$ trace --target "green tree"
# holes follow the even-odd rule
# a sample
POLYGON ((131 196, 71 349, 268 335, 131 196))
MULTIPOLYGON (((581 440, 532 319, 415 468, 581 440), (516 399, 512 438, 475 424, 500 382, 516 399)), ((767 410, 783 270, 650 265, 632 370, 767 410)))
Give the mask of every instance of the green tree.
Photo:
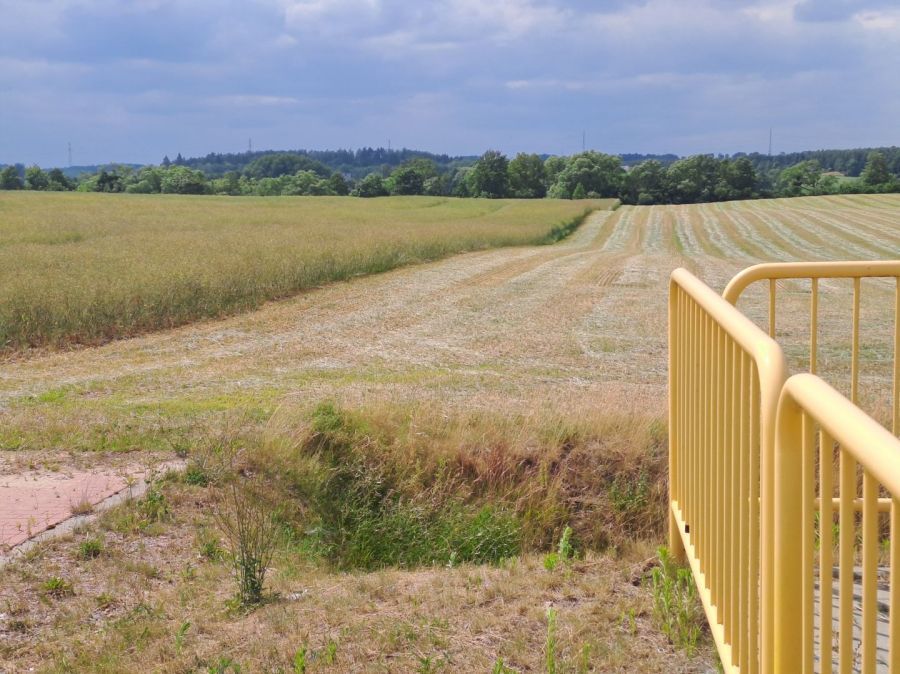
POLYGON ((203 194, 206 190, 206 181, 203 173, 180 165, 174 165, 162 172, 160 187, 160 192, 168 194, 203 194))
POLYGON ((67 178, 62 170, 58 168, 54 168, 49 171, 48 174, 49 183, 46 189, 53 191, 67 191, 73 189, 73 183, 67 178))
POLYGON ((327 180, 329 190, 339 196, 347 196, 350 192, 350 186, 347 182, 342 173, 336 172, 327 180))
POLYGON ((498 151, 488 149, 474 165, 469 175, 472 196, 487 198, 502 198, 508 195, 509 188, 508 163, 507 157, 498 151))
POLYGON ((861 179, 862 183, 868 186, 879 186, 891 183, 894 179, 888 168, 887 161, 884 154, 878 151, 874 151, 869 153, 865 167, 861 174, 861 179))
POLYGON ((674 162, 666 171, 667 192, 672 202, 677 203, 688 203, 709 202, 719 200, 716 190, 720 180, 720 162, 710 155, 696 155, 674 162))
POLYGON ((388 192, 385 186, 383 177, 379 174, 373 172, 368 175, 359 182, 355 191, 355 194, 360 197, 367 198, 386 196, 388 192))
POLYGON ((46 173, 41 168, 36 165, 34 165, 27 168, 25 174, 25 180, 26 188, 30 190, 42 191, 47 189, 49 185, 49 179, 46 173))
POLYGON ((5 166, 0 172, 0 189, 5 190, 18 190, 23 188, 23 184, 16 166, 5 166))
POLYGON ((609 197, 618 196, 624 177, 624 171, 619 157, 592 151, 588 151, 573 156, 569 159, 564 170, 559 174, 550 195, 559 198, 571 197, 579 184, 588 196, 609 197))
POLYGON ((518 198, 543 198, 546 194, 546 176, 544 164, 538 155, 532 154, 519 153, 508 164, 509 188, 511 196, 518 198))
POLYGON ((784 169, 779 174, 776 183, 776 190, 778 195, 787 197, 813 195, 818 193, 817 188, 822 176, 822 170, 817 160, 806 160, 784 169))
POLYGON ((556 156, 550 156, 544 162, 545 186, 549 191, 550 187, 555 184, 559 175, 566 167, 568 160, 566 157, 556 156))
POLYGON ((582 183, 579 182, 576 186, 572 193, 572 199, 579 200, 586 198, 586 192, 582 183))
POLYGON ((622 189, 619 196, 624 203, 640 205, 667 203, 666 183, 666 170, 662 163, 656 160, 647 160, 636 165, 624 176, 622 189))

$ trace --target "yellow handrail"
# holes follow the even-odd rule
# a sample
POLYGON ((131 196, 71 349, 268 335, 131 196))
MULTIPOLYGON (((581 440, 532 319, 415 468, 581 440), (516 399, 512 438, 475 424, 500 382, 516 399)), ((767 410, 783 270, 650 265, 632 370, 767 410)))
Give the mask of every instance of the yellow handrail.
POLYGON ((778 397, 788 372, 781 348, 751 321, 685 269, 677 269, 671 276, 669 301, 670 433, 670 545, 674 554, 690 563, 721 659, 729 672, 758 672, 758 663, 768 661, 772 647, 773 552, 771 531, 775 520, 773 485, 774 423, 778 397))
MULTIPOLYGON (((891 581, 900 561, 900 442, 897 438, 817 376, 799 373, 785 383, 777 415, 775 507, 778 513, 774 543, 776 565, 774 671, 812 673, 818 661, 818 672, 831 672, 833 667, 831 601, 833 557, 833 507, 821 508, 821 499, 830 497, 834 489, 834 449, 838 447, 839 464, 840 506, 838 510, 839 566, 838 671, 876 672, 877 664, 877 588, 880 535, 878 495, 881 487, 890 495, 889 552, 891 581), (854 567, 858 557, 854 501, 858 493, 857 464, 862 470, 862 598, 858 630, 860 634, 858 657, 854 641, 854 567), (815 550, 818 533, 819 616, 819 654, 814 653, 814 590, 816 569, 815 550), (828 577, 828 593, 823 584, 828 577)), ((900 589, 891 582, 889 600, 888 659, 891 673, 900 672, 900 589)))
POLYGON ((873 672, 885 663, 878 653, 888 643, 890 672, 900 674, 900 588, 890 584, 888 635, 878 635, 878 559, 889 548, 890 579, 900 563, 900 443, 896 438, 900 416, 900 261, 789 263, 755 265, 734 277, 721 298, 683 268, 672 273, 669 298, 670 546, 674 554, 689 562, 725 671, 789 674, 796 672, 873 672), (816 371, 819 278, 854 279, 850 401, 812 373, 788 378, 783 349, 775 342, 776 279, 809 279, 812 285, 810 316, 810 372, 816 371), (893 435, 857 407, 861 278, 895 277, 897 288, 894 299, 893 435), (769 335, 733 307, 743 291, 755 281, 769 281, 769 335), (832 572, 838 568, 836 634, 832 624, 832 572), (856 564, 862 564, 861 602, 854 600, 856 564), (860 517, 862 536, 856 537, 856 517, 860 517), (856 470, 862 470, 861 490, 856 470))

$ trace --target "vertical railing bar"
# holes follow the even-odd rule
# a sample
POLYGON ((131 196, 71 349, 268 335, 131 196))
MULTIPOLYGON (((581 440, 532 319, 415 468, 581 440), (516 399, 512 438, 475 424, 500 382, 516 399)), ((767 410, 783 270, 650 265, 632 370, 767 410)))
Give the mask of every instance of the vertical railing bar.
POLYGON ((732 400, 729 481, 730 485, 728 503, 730 511, 729 536, 729 571, 730 589, 729 604, 731 608, 730 623, 731 623, 730 638, 732 645, 732 664, 738 665, 740 661, 741 647, 741 635, 739 622, 740 596, 740 559, 739 555, 740 527, 738 516, 738 507, 740 496, 739 416, 740 412, 740 363, 739 358, 742 354, 736 342, 731 340, 731 359, 732 377, 731 392, 732 400))
POLYGON ((813 511, 816 506, 814 487, 814 425, 809 416, 803 412, 801 419, 801 494, 802 502, 800 515, 802 538, 801 545, 802 581, 801 596, 802 600, 801 613, 801 628, 803 637, 802 652, 803 671, 811 674, 813 670, 813 607, 814 603, 813 568, 814 544, 814 518, 813 511))
MULTIPOLYGON (((725 641, 733 646, 734 618, 734 606, 732 554, 732 546, 735 533, 733 518, 733 446, 735 391, 734 364, 734 344, 728 335, 725 341, 724 359, 725 363, 725 422, 723 449, 723 514, 724 518, 722 530, 723 538, 723 598, 725 617, 725 641)), ((732 649, 732 665, 733 663, 734 649, 732 649)))
POLYGON ((749 642, 752 638, 752 630, 749 623, 749 596, 755 583, 748 574, 750 551, 749 539, 750 533, 749 520, 749 424, 751 401, 750 397, 748 356, 742 352, 741 357, 741 423, 739 452, 740 458, 739 530, 740 548, 738 552, 739 583, 741 596, 739 604, 740 636, 740 653, 738 665, 743 673, 749 671, 749 657, 750 651, 749 642))
POLYGON ((893 497, 890 518, 890 560, 889 619, 889 656, 890 674, 900 674, 900 582, 894 583, 893 581, 898 578, 897 574, 900 573, 900 499, 893 497))
POLYGON ((876 666, 876 653, 877 639, 876 622, 878 610, 877 603, 878 521, 877 503, 878 493, 878 484, 869 471, 863 469, 863 510, 862 517, 863 543, 862 606, 862 673, 867 674, 874 674, 876 666))
POLYGON ((760 425, 761 411, 759 373, 755 362, 750 362, 750 397, 751 401, 749 417, 750 429, 749 464, 749 497, 748 506, 749 540, 748 569, 749 601, 747 615, 750 632, 747 644, 749 666, 747 671, 754 674, 760 671, 759 652, 761 630, 759 622, 760 614, 760 473, 761 460, 760 451, 761 434, 760 425))
POLYGON ((818 278, 811 278, 811 303, 810 312, 811 316, 810 323, 810 373, 815 374, 817 370, 817 342, 818 320, 818 278))
POLYGON ((834 442, 826 432, 822 431, 820 435, 820 483, 819 516, 820 536, 819 593, 820 637, 820 674, 831 674, 833 665, 832 641, 833 628, 832 619, 833 583, 833 508, 832 504, 833 486, 833 454, 834 442))
POLYGON ((894 312, 895 316, 894 329, 893 368, 892 397, 892 432, 895 436, 898 435, 898 425, 900 425, 900 277, 897 277, 895 283, 895 303, 894 312))
POLYGON ((853 305, 852 347, 851 362, 851 400, 854 404, 858 403, 859 352, 859 332, 861 280, 858 276, 854 280, 853 305))
POLYGON ((727 478, 725 471, 728 452, 727 424, 728 420, 728 368, 725 344, 725 330, 719 325, 716 349, 719 357, 718 388, 718 406, 716 439, 718 446, 716 453, 716 538, 718 542, 716 554, 716 583, 719 587, 716 603, 719 620, 727 628, 727 606, 725 573, 727 573, 726 556, 728 544, 725 496, 725 485, 727 478))
POLYGON ((841 674, 852 674, 854 661, 853 640, 853 613, 854 603, 853 590, 854 576, 853 572, 855 540, 855 516, 853 504, 857 489, 855 460, 842 448, 840 453, 839 518, 839 622, 838 626, 839 644, 839 670, 841 674))
POLYGON ((769 279, 769 335, 774 339, 776 331, 776 283, 775 279, 769 279))

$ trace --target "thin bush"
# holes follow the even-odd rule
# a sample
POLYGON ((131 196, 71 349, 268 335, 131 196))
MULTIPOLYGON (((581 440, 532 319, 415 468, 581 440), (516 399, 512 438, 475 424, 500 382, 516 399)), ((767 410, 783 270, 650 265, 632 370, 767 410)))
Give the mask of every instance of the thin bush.
POLYGON ((223 497, 216 512, 216 519, 226 539, 238 586, 237 597, 242 605, 250 606, 262 602, 266 576, 281 539, 282 527, 277 511, 263 495, 260 486, 239 478, 235 479, 223 489, 223 497))

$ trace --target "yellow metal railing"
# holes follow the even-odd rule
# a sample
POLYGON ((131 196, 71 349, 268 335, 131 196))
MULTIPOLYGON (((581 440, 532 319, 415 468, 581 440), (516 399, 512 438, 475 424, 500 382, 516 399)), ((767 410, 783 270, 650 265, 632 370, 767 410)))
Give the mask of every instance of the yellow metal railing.
POLYGON ((760 662, 770 661, 771 638, 761 626, 770 626, 773 612, 771 531, 774 520, 773 468, 775 416, 778 398, 786 376, 786 364, 780 347, 744 315, 684 269, 672 273, 669 301, 670 381, 670 546, 676 557, 685 557, 691 567, 720 657, 727 671, 758 672, 760 662))
POLYGON ((900 442, 895 437, 900 417, 900 363, 900 262, 842 262, 757 265, 737 275, 720 297, 684 269, 672 273, 669 302, 670 378, 670 547, 691 566, 723 666, 728 672, 900 672, 900 602, 890 581, 900 558, 900 534, 892 535, 900 522, 900 442), (784 352, 774 340, 778 279, 810 280, 810 373, 817 368, 819 278, 853 278, 853 291, 850 401, 813 374, 798 375, 788 381, 784 352), (870 277, 894 277, 893 435, 857 407, 859 373, 860 279, 870 277), (733 307, 744 290, 756 281, 769 282, 769 335, 733 307), (889 589, 878 588, 887 572, 889 589))
POLYGON ((814 374, 799 374, 789 379, 784 387, 777 415, 775 505, 778 516, 775 531, 775 630, 774 671, 805 673, 900 671, 900 590, 891 581, 900 559, 900 440, 814 374), (879 602, 880 563, 889 563, 887 602, 879 602), (887 511, 879 506, 879 493, 887 493, 891 506, 887 511), (833 493, 839 493, 837 514, 832 506, 833 493), (861 513, 855 507, 861 486, 861 513), (838 598, 836 616, 831 598, 838 598), (887 613, 890 622, 879 619, 887 613))

